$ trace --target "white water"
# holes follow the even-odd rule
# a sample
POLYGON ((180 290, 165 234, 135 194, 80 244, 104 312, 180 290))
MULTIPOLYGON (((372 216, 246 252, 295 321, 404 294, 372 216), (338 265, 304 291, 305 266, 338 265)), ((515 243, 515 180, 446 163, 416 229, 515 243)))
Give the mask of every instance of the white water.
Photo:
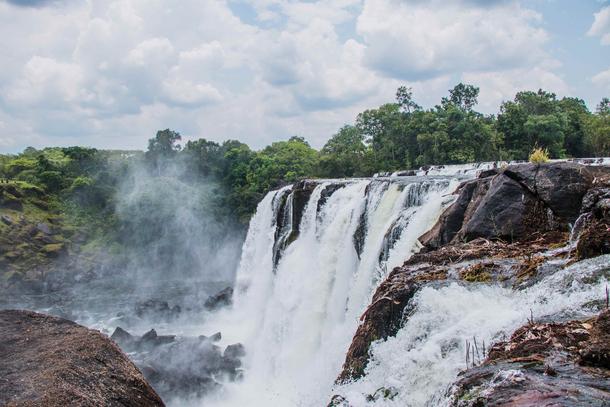
MULTIPOLYGON (((518 161, 493 161, 489 162, 485 162, 461 164, 443 165, 435 165, 427 167, 423 167, 413 172, 418 176, 475 176, 482 171, 498 168, 511 164, 516 164, 521 163, 518 161)), ((548 162, 560 162, 569 161, 593 166, 600 165, 610 165, 610 157, 594 157, 592 158, 553 159, 548 162)), ((382 177, 386 176, 393 177, 398 177, 409 171, 398 171, 391 173, 385 173, 375 174, 376 177, 382 177)))
POLYGON ((519 291, 488 285, 475 285, 463 286, 455 283, 437 288, 425 287, 415 297, 416 310, 396 336, 385 341, 374 344, 371 349, 371 357, 364 379, 334 389, 348 399, 351 406, 436 406, 445 404, 444 394, 450 384, 455 380, 459 371, 465 368, 465 340, 473 341, 475 335, 479 344, 485 341, 488 345, 509 336, 515 329, 527 323, 531 311, 536 320, 565 313, 571 318, 584 317, 583 305, 594 300, 602 300, 608 280, 605 276, 610 268, 610 255, 578 262, 548 277, 532 287, 519 291), (381 399, 371 403, 364 398, 382 387, 392 387, 399 393, 393 400, 381 399), (600 276, 594 284, 586 280, 593 275, 600 276))
POLYGON ((237 277, 237 288, 232 309, 220 314, 213 324, 221 330, 227 342, 243 342, 247 350, 244 379, 237 383, 226 383, 222 392, 205 400, 206 405, 229 406, 319 406, 327 404, 361 314, 368 304, 377 285, 393 267, 402 264, 418 247, 417 237, 429 229, 452 198, 447 196, 457 185, 457 181, 439 180, 415 181, 403 184, 384 180, 325 181, 315 188, 304 211, 298 238, 286 248, 275 270, 273 266, 273 245, 280 200, 286 189, 269 193, 260 204, 251 222, 237 277), (354 237, 362 216, 366 219, 366 237, 359 257, 354 244, 354 237), (317 204, 324 188, 337 181, 346 184, 331 195, 317 214, 317 204), (385 235, 393 230, 396 237, 389 242, 385 235))

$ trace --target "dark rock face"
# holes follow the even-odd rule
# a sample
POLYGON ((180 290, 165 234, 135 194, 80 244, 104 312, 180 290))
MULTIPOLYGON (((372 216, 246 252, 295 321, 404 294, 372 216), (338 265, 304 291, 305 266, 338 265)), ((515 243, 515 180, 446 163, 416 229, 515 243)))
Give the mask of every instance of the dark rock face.
POLYGON ((67 320, 27 311, 0 311, 0 353, 2 360, 0 367, 0 405, 19 406, 68 406, 72 405, 93 406, 164 406, 162 400, 144 378, 142 374, 120 349, 102 333, 85 328, 67 320))
POLYGON ((579 259, 583 259, 605 254, 610 253, 610 187, 601 187, 590 190, 583 199, 583 210, 580 218, 582 225, 579 225, 579 238, 577 246, 577 255, 579 259))
POLYGON ((480 365, 467 370, 455 384, 450 393, 453 406, 522 406, 545 405, 561 406, 604 405, 610 404, 610 376, 608 355, 610 354, 610 311, 606 310, 590 320, 561 323, 537 324, 531 323, 516 330, 508 341, 499 342, 491 348, 485 361, 480 365))
POLYGON ((465 219, 470 218, 489 188, 491 176, 487 176, 474 180, 468 181, 459 186, 455 193, 459 194, 457 199, 441 216, 438 222, 434 225, 432 229, 423 235, 420 239, 426 246, 437 248, 442 246, 452 241, 462 228, 465 219))
POLYGON ((555 230, 567 230, 569 225, 574 223, 579 215, 583 197, 592 186, 595 179, 600 173, 610 173, 610 169, 603 167, 592 169, 583 165, 566 162, 535 165, 531 164, 513 165, 499 171, 483 172, 478 179, 466 182, 458 188, 458 199, 444 212, 436 225, 419 239, 428 250, 433 250, 451 242, 469 241, 479 237, 487 239, 500 239, 508 241, 521 240, 532 234, 555 230))
POLYGON ((583 196, 591 188, 594 176, 589 167, 579 164, 567 162, 561 162, 536 165, 532 164, 512 166, 507 167, 502 173, 518 182, 533 194, 552 210, 553 214, 563 221, 573 223, 580 211, 583 196))

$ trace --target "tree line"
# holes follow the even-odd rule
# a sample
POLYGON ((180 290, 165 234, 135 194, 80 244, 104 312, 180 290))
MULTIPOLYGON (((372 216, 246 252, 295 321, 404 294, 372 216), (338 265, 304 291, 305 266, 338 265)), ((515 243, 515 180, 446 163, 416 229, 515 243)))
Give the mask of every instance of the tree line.
POLYGON ((181 145, 181 134, 169 129, 161 130, 150 140, 145 154, 104 151, 84 147, 52 148, 40 150, 29 148, 18 156, 0 155, 0 176, 31 183, 96 209, 109 206, 118 183, 124 177, 131 162, 143 163, 155 176, 173 175, 190 182, 211 181, 218 186, 217 207, 222 215, 247 220, 264 194, 270 190, 306 177, 331 178, 369 176, 377 172, 386 172, 429 165, 501 160, 526 160, 534 147, 546 150, 551 158, 610 156, 610 99, 604 98, 593 112, 589 111, 583 100, 569 97, 559 98, 554 94, 543 90, 518 92, 512 100, 502 103, 498 115, 486 115, 476 111, 479 88, 460 82, 434 108, 422 109, 413 98, 412 89, 403 86, 397 89, 395 101, 360 113, 352 124, 341 127, 319 151, 311 147, 304 138, 296 136, 277 142, 257 151, 237 140, 229 140, 219 143, 202 138, 181 145))

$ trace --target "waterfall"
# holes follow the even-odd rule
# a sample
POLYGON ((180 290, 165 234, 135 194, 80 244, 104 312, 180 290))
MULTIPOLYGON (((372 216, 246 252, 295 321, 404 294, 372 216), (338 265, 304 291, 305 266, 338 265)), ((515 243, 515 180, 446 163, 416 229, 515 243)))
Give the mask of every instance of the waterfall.
POLYGON ((233 308, 218 315, 217 325, 228 340, 241 341, 248 351, 244 361, 244 376, 242 381, 225 385, 222 391, 206 401, 206 405, 231 406, 316 406, 326 405, 362 312, 367 306, 376 287, 394 267, 401 264, 420 247, 417 238, 431 227, 442 211, 454 198, 449 194, 458 186, 458 180, 450 177, 400 177, 389 179, 373 179, 309 181, 270 192, 260 203, 249 227, 237 276, 233 308))

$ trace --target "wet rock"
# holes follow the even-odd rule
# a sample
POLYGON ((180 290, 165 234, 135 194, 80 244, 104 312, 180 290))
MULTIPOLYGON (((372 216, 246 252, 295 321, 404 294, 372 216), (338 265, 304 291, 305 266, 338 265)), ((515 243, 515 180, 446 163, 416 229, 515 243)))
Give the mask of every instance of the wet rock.
POLYGON ((155 330, 153 329, 151 329, 142 336, 141 339, 142 342, 154 343, 155 342, 157 338, 157 334, 155 330))
POLYGON ((344 183, 338 183, 336 184, 331 184, 327 186, 321 191, 320 198, 318 201, 317 206, 317 213, 320 213, 321 210, 324 205, 328 200, 333 193, 342 188, 346 186, 346 184, 344 183))
POLYGON ((27 311, 4 310, 0 312, 0 352, 2 359, 0 366, 0 405, 60 407, 72 405, 93 406, 164 406, 163 402, 152 387, 147 383, 142 374, 120 349, 103 334, 86 328, 67 320, 27 311))
POLYGON ((591 327, 589 330, 589 338, 585 346, 579 352, 580 355, 579 362, 582 365, 597 367, 606 369, 610 369, 610 310, 606 309, 597 316, 595 320, 590 323, 591 327))
POLYGON ((143 302, 136 303, 135 310, 136 315, 141 318, 148 318, 164 320, 171 320, 177 318, 181 312, 181 308, 178 304, 171 307, 167 301, 152 299, 150 299, 143 302))
POLYGON ((377 389, 374 393, 366 396, 366 400, 369 402, 375 402, 381 400, 391 400, 398 395, 398 389, 391 387, 382 387, 377 389))
POLYGON ((578 259, 584 259, 610 253, 610 187, 606 186, 590 189, 583 199, 583 206, 580 217, 576 223, 576 231, 578 238, 576 254, 578 259))
POLYGON ((206 300, 204 305, 206 309, 210 310, 214 310, 223 307, 228 306, 232 304, 233 288, 231 287, 226 287, 226 288, 211 296, 206 300))
POLYGON ((126 345, 130 345, 134 342, 135 338, 128 332, 120 327, 117 327, 110 337, 112 339, 116 342, 122 347, 125 347, 126 345))
POLYGON ((487 192, 492 178, 488 176, 466 182, 460 185, 455 192, 458 196, 456 201, 444 212, 441 215, 438 222, 434 225, 432 229, 420 237, 421 243, 429 249, 436 249, 451 242, 461 230, 463 226, 471 217, 475 209, 476 209, 487 192))
POLYGON ((162 397, 169 399, 176 397, 187 398, 198 397, 218 389, 220 385, 214 378, 223 375, 230 376, 235 376, 237 367, 228 365, 222 355, 219 347, 214 345, 210 341, 197 338, 179 338, 173 342, 157 348, 152 352, 148 352, 136 357, 142 357, 143 373, 162 397))
POLYGON ((244 356, 245 356, 245 348, 241 343, 238 343, 227 346, 223 354, 224 358, 240 358, 244 356))
POLYGON ((598 316, 589 320, 560 323, 539 324, 531 323, 516 330, 509 340, 498 343, 492 346, 486 359, 482 364, 461 373, 460 378, 452 387, 449 394, 452 406, 518 406, 551 405, 556 406, 605 405, 610 403, 610 372, 604 359, 596 356, 608 354, 610 340, 609 322, 610 311, 604 311, 598 316), (597 355, 591 359, 584 357, 589 349, 596 349, 591 354, 597 355), (582 365, 592 362, 593 369, 582 365))
POLYGON ((573 223, 580 211, 583 197, 592 186, 595 174, 587 166, 575 163, 565 162, 554 163, 517 165, 508 166, 503 172, 503 174, 517 181, 550 208, 557 217, 568 223, 573 223))
POLYGON ((334 395, 331 399, 327 407, 349 407, 349 403, 347 399, 344 397, 340 395, 334 395))
POLYGON ((222 339, 222 335, 221 332, 216 332, 215 334, 211 335, 208 339, 213 342, 217 342, 221 340, 222 339))

